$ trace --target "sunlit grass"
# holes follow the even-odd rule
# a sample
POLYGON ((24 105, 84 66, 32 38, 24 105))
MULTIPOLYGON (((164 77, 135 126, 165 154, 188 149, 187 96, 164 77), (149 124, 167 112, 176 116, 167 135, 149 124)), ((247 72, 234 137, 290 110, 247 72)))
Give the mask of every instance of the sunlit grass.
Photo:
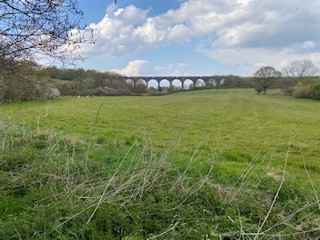
POLYGON ((259 95, 250 90, 207 90, 182 93, 158 97, 130 97, 72 98, 43 102, 0 104, 1 121, 0 164, 0 189, 4 204, 0 205, 0 212, 5 213, 1 221, 6 225, 0 231, 5 236, 33 236, 27 231, 31 224, 41 238, 72 236, 85 239, 92 234, 97 237, 107 233, 111 237, 119 238, 121 228, 134 239, 143 239, 157 235, 177 239, 205 239, 205 233, 208 238, 253 239, 263 234, 268 237, 288 234, 289 239, 300 239, 304 236, 314 236, 320 231, 317 227, 319 220, 318 198, 320 189, 319 145, 320 141, 320 102, 296 99, 275 94, 259 95), (42 217, 52 214, 44 224, 42 217), (31 125, 31 129, 16 124, 31 125), (37 214, 37 218, 32 218, 32 214, 37 214))
POLYGON ((202 157, 201 161, 206 161, 206 157, 210 157, 212 148, 218 148, 223 152, 234 151, 251 155, 264 155, 271 152, 275 163, 284 156, 286 149, 291 145, 290 164, 301 168, 301 152, 312 169, 318 171, 318 156, 320 156, 319 140, 320 127, 318 123, 320 118, 320 103, 316 101, 304 100, 275 95, 258 95, 251 90, 211 90, 188 92, 159 97, 103 97, 75 99, 76 98, 63 99, 47 102, 37 102, 6 104, 0 105, 0 112, 13 121, 20 122, 44 129, 51 128, 71 136, 75 135, 86 139, 92 136, 98 140, 111 143, 117 141, 131 143, 138 139, 142 142, 151 141, 154 146, 165 149, 172 141, 179 141, 179 150, 181 154, 194 152, 198 145, 201 145, 202 157))

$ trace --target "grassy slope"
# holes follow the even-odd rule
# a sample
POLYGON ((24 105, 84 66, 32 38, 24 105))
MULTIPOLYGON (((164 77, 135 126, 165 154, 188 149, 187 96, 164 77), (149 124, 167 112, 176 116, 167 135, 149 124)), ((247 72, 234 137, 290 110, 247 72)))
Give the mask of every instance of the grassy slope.
MULTIPOLYGON (((247 231, 257 231, 259 223, 264 219, 281 182, 283 166, 287 160, 286 179, 279 195, 279 206, 274 206, 275 218, 265 225, 273 227, 279 216, 285 217, 316 198, 320 189, 319 164, 320 149, 318 148, 320 127, 317 123, 320 116, 320 102, 288 98, 281 96, 257 95, 251 90, 208 90, 182 93, 160 97, 118 97, 79 99, 64 99, 46 102, 19 103, 0 105, 1 114, 14 121, 29 124, 41 130, 52 128, 57 132, 61 131, 67 140, 79 139, 80 159, 76 168, 83 168, 83 160, 85 155, 98 164, 87 168, 99 169, 97 174, 107 177, 118 168, 104 166, 119 163, 130 147, 134 146, 129 155, 132 162, 124 167, 129 170, 134 161, 140 162, 144 158, 153 160, 157 166, 157 161, 172 162, 170 169, 179 173, 173 180, 169 170, 164 174, 172 182, 178 182, 186 177, 183 191, 187 192, 189 183, 191 193, 199 192, 192 188, 199 185, 198 180, 209 178, 212 185, 203 194, 208 194, 208 205, 195 205, 194 212, 200 206, 201 211, 207 211, 214 203, 224 209, 220 214, 225 218, 230 217, 232 223, 238 214, 233 203, 238 196, 242 219, 247 231), (212 203, 216 191, 224 201, 212 203), (85 150, 92 134, 94 140, 90 147, 90 151, 85 150), (169 149, 174 149, 167 154, 164 152, 169 149), (256 195, 256 201, 249 198, 256 195), (211 173, 209 167, 214 166, 211 173), (252 202, 246 202, 248 197, 252 202), (209 190, 216 190, 212 194, 209 190), (308 196, 306 200, 301 196, 308 196), (85 143, 80 139, 86 139, 85 143)), ((216 232, 227 232, 238 228, 242 223, 237 222, 236 226, 230 226, 217 217, 218 222, 222 222, 221 228, 213 230, 212 226, 218 223, 202 220, 207 225, 199 227, 201 233, 194 233, 193 238, 216 232)), ((305 214, 300 220, 292 223, 293 229, 284 228, 284 232, 297 231, 297 227, 305 217, 305 214)), ((145 179, 150 182, 154 173, 144 174, 145 179)), ((161 232, 155 225, 154 231, 149 229, 146 234, 161 232)), ((211 211, 207 218, 214 218, 219 210, 215 209, 215 215, 211 211)), ((174 235, 174 231, 169 231, 172 236, 178 238, 186 235, 174 235)), ((187 198, 178 192, 181 198, 180 202, 187 198)), ((176 225, 171 223, 162 231, 176 225)), ((130 230, 134 235, 138 235, 136 230, 130 230)), ((35 132, 36 145, 39 137, 35 132)), ((177 214, 183 219, 183 213, 177 214)), ((318 218, 311 214, 311 219, 318 218)), ((120 233, 113 233, 114 237, 120 233)), ((160 205, 165 203, 159 200, 160 205)), ((86 176, 90 178, 98 176, 86 176)), ((195 197, 194 201, 200 201, 195 197)), ((179 197, 171 196, 175 199, 179 197)))

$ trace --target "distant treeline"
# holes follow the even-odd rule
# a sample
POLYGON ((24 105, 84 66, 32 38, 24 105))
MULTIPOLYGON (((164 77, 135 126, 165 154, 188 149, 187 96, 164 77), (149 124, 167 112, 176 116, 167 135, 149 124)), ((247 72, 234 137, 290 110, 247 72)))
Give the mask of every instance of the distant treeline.
MULTIPOLYGON (((142 83, 137 80, 135 84, 126 82, 126 78, 120 75, 109 72, 101 72, 94 70, 85 70, 81 68, 75 69, 63 69, 55 67, 42 67, 33 62, 22 62, 13 62, 11 70, 0 70, 0 102, 21 101, 46 99, 55 98, 61 96, 117 96, 160 95, 183 91, 185 90, 174 86, 168 87, 148 88, 142 83)), ((320 81, 319 77, 308 77, 300 78, 279 76, 271 82, 268 88, 280 88, 284 94, 296 97, 301 97, 315 99, 320 99, 320 81)), ((243 77, 231 75, 224 76, 223 84, 207 84, 201 87, 191 86, 189 90, 196 90, 212 88, 257 88, 256 84, 253 77, 243 77)))
POLYGON ((146 92, 145 86, 137 84, 135 85, 126 83, 125 78, 120 75, 114 73, 108 72, 101 72, 93 70, 85 70, 81 68, 77 69, 61 69, 54 67, 47 67, 46 70, 50 77, 54 81, 60 92, 62 96, 67 96, 82 95, 90 96, 94 95, 99 96, 105 96, 128 95, 140 95, 146 92))
MULTIPOLYGON (((149 95, 170 93, 180 91, 184 90, 174 86, 168 87, 160 87, 157 89, 152 87, 148 90, 143 83, 133 84, 127 83, 125 77, 114 73, 106 72, 99 72, 94 70, 74 69, 61 69, 54 67, 48 67, 46 69, 51 78, 54 79, 58 86, 62 95, 96 95, 100 96, 113 95, 134 95, 149 94, 149 95)), ((250 88, 254 86, 250 78, 244 78, 232 75, 225 76, 225 77, 222 85, 208 85, 201 87, 197 87, 191 86, 190 90, 194 89, 217 88, 250 88)))
MULTIPOLYGON (((158 89, 153 88, 147 89, 143 83, 135 84, 126 83, 126 78, 117 74, 109 72, 101 72, 93 70, 75 69, 61 69, 54 67, 45 68, 51 79, 53 79, 61 94, 62 95, 89 95, 104 96, 127 95, 155 95, 166 94, 185 90, 174 86, 165 88, 160 86, 158 89)), ((320 78, 311 76, 307 77, 291 77, 279 75, 278 77, 271 82, 269 88, 277 89, 281 89, 283 94, 295 97, 302 98, 320 99, 320 78)), ((255 88, 255 82, 253 77, 243 77, 232 75, 228 75, 224 77, 223 84, 211 85, 213 84, 206 84, 206 86, 200 87, 191 86, 190 90, 195 90, 213 88, 255 88)))

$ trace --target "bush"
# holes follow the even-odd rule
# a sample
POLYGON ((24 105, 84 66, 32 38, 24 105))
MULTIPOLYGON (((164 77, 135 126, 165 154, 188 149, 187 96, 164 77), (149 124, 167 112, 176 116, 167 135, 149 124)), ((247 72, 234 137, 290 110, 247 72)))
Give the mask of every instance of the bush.
POLYGON ((293 97, 298 98, 311 98, 311 90, 310 86, 297 85, 299 86, 294 87, 292 94, 293 97))
POLYGON ((311 99, 320 100, 320 83, 316 84, 308 85, 299 85, 294 87, 293 89, 292 96, 296 98, 307 98, 311 99))
POLYGON ((279 84, 278 84, 281 89, 282 93, 286 95, 293 95, 293 92, 296 85, 298 84, 299 80, 300 79, 294 78, 280 78, 279 80, 279 84))
POLYGON ((320 83, 316 84, 311 85, 311 98, 313 99, 320 100, 320 83))
POLYGON ((71 83, 72 82, 68 82, 66 83, 59 83, 57 84, 57 88, 58 88, 62 96, 73 96, 78 94, 73 90, 71 83))
POLYGON ((12 70, 0 69, 0 102, 22 101, 33 100, 52 99, 60 96, 59 90, 54 84, 50 82, 50 78, 39 66, 32 62, 12 62, 12 70))
POLYGON ((48 82, 44 81, 40 82, 36 80, 26 80, 13 78, 7 77, 9 78, 2 77, 0 80, 0 102, 23 101, 34 100, 38 100, 51 99, 56 98, 60 96, 60 92, 58 88, 52 84, 48 82))

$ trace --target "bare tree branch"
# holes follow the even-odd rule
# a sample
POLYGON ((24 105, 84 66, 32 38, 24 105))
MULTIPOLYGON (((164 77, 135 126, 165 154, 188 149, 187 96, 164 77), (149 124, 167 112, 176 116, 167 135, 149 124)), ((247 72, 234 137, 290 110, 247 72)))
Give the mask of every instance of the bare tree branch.
POLYGON ((309 59, 305 59, 307 60, 299 60, 291 62, 287 67, 285 67, 283 71, 286 76, 288 77, 299 78, 299 80, 301 80, 305 77, 313 76, 319 72, 319 68, 315 66, 311 60, 309 59))
POLYGON ((0 58, 4 64, 6 60, 22 60, 33 59, 40 55, 59 60, 65 62, 79 58, 72 50, 79 47, 81 43, 93 43, 93 35, 92 31, 81 24, 83 13, 79 8, 76 0, 26 0, 22 1, 12 0, 0 0, 0 58))

